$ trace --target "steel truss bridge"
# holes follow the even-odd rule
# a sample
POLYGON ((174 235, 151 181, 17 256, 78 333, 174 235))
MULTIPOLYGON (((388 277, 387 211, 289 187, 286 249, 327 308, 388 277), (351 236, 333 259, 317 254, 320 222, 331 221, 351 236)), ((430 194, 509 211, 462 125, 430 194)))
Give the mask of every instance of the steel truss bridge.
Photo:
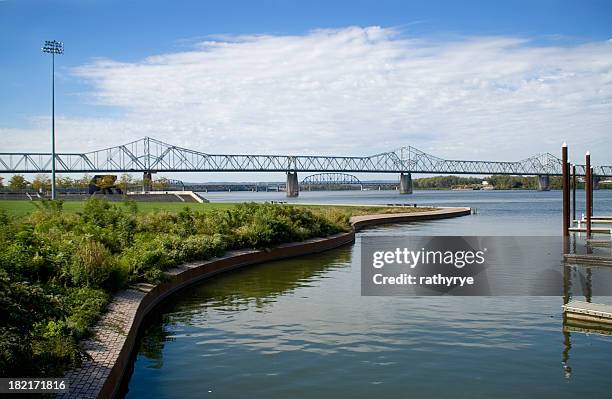
POLYGON ((344 173, 328 173, 320 173, 308 176, 302 180, 300 184, 306 186, 313 186, 330 185, 334 186, 349 185, 364 185, 356 176, 350 174, 344 173))
MULTIPOLYGON (((56 153, 56 172, 61 173, 119 172, 282 172, 401 173, 407 172, 436 174, 521 175, 562 175, 561 160, 550 153, 539 154, 519 161, 509 162, 442 159, 409 146, 392 151, 362 157, 342 156, 247 155, 211 154, 192 150, 165 143, 146 136, 145 138, 122 145, 84 153, 56 153)), ((51 171, 51 153, 0 153, 0 173, 47 173, 51 171)), ((594 166, 594 176, 612 176, 612 166, 594 166)), ((584 165, 577 165, 577 175, 584 175, 585 169, 584 165)))

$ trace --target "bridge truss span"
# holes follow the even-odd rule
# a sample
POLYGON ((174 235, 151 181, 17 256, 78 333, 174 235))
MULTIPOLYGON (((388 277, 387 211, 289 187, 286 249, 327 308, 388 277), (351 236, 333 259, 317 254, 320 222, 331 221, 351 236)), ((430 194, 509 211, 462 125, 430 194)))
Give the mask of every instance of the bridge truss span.
POLYGON ((350 174, 344 173, 329 173, 320 173, 308 176, 302 180, 300 184, 306 186, 333 185, 362 185, 363 183, 355 176, 350 174))
MULTIPOLYGON (((411 147, 402 147, 396 150, 363 157, 344 156, 260 155, 209 154, 165 143, 155 139, 147 137, 122 145, 84 153, 56 153, 56 169, 58 173, 125 172, 306 172, 359 173, 400 173, 404 172, 442 174, 515 175, 561 175, 561 160, 548 152, 519 161, 511 162, 460 160, 449 160, 440 158, 411 147)), ((0 153, 0 173, 48 173, 51 169, 51 153, 0 153)), ((596 176, 612 176, 612 166, 598 166, 593 169, 596 176)), ((584 165, 577 165, 577 174, 584 175, 584 165)))

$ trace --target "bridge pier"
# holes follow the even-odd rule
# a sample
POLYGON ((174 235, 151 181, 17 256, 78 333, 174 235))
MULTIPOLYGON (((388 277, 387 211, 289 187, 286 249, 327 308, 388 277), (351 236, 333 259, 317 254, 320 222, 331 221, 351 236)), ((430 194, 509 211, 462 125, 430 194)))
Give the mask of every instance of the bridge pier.
POLYGON ((399 190, 400 194, 412 194, 413 192, 411 173, 401 173, 400 176, 400 186, 399 190))
POLYGON ((152 172, 148 172, 148 171, 143 173, 143 191, 152 191, 152 172))
POLYGON ((593 179, 593 182, 592 187, 593 185, 593 190, 599 190, 600 186, 600 183, 599 185, 601 178, 598 176, 593 176, 592 181, 593 179))
POLYGON ((538 190, 541 191, 550 191, 550 180, 549 175, 538 175, 538 190))
POLYGON ((299 184, 298 179, 297 172, 287 172, 286 192, 286 196, 289 197, 298 197, 299 195, 299 184))

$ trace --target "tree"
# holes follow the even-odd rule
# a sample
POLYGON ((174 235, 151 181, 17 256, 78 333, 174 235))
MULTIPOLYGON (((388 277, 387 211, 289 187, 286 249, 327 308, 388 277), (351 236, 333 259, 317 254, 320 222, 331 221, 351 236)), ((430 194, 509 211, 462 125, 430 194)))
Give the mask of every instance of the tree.
POLYGON ((32 182, 32 188, 37 191, 46 190, 50 189, 51 185, 51 180, 48 176, 43 174, 38 174, 32 182))
POLYGON ((77 187, 82 189, 84 188, 88 188, 89 186, 89 184, 92 178, 89 174, 84 174, 82 178, 75 181, 77 187))
POLYGON ((24 189, 27 187, 28 183, 25 178, 21 175, 13 175, 10 180, 9 183, 9 187, 12 189, 24 189))
POLYGON ((160 178, 153 181, 152 184, 154 189, 161 190, 167 189, 170 185, 170 184, 169 180, 165 177, 160 177, 160 178))
POLYGON ((121 175, 119 183, 119 186, 124 193, 127 193, 129 187, 133 185, 134 183, 134 179, 130 174, 126 173, 125 173, 121 175))
POLYGON ((63 177, 57 177, 56 179, 56 183, 59 189, 60 188, 74 188, 76 184, 74 180, 70 177, 65 177, 61 176, 63 177))

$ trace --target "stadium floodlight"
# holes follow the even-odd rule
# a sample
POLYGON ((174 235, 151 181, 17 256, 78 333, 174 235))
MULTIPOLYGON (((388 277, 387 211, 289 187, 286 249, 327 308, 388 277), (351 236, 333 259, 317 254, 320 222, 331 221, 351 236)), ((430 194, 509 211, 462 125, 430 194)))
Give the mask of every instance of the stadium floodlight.
POLYGON ((63 54, 64 50, 64 46, 63 42, 59 42, 54 40, 47 40, 42 48, 42 52, 46 53, 50 53, 52 56, 52 150, 51 167, 52 171, 51 186, 51 197, 54 201, 56 198, 56 190, 55 167, 55 130, 54 107, 54 58, 56 54, 63 54))

